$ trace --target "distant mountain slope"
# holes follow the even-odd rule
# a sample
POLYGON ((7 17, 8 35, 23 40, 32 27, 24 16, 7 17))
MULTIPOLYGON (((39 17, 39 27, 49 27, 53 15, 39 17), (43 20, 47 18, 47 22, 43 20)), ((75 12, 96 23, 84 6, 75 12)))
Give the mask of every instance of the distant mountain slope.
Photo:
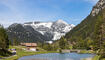
POLYGON ((101 19, 104 19, 103 21, 105 21, 105 4, 105 0, 99 0, 99 2, 93 7, 92 11, 89 16, 88 15, 86 19, 85 19, 79 24, 75 27, 68 33, 65 35, 65 39, 66 38, 70 41, 76 41, 80 39, 80 38, 84 40, 85 39, 89 37, 89 38, 93 39, 94 38, 95 26, 97 22, 101 19))
POLYGON ((41 42, 48 41, 48 39, 38 32, 36 31, 31 27, 30 26, 24 27, 20 24, 13 24, 9 27, 8 27, 7 31, 9 38, 9 39, 13 41, 15 39, 19 41, 20 42, 41 42))

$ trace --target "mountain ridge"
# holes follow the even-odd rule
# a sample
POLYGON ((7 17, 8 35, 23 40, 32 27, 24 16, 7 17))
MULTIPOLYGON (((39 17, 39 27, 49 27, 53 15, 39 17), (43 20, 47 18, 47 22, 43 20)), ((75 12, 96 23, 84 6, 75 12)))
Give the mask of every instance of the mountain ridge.
POLYGON ((51 22, 27 22, 23 24, 21 24, 15 23, 9 26, 7 30, 7 32, 9 36, 11 39, 12 41, 13 37, 12 39, 13 35, 16 37, 18 37, 17 40, 18 38, 20 42, 20 38, 18 36, 20 35, 25 36, 25 38, 22 38, 21 36, 21 40, 24 39, 22 40, 26 39, 31 40, 35 40, 38 41, 39 40, 40 41, 41 39, 41 42, 44 41, 42 42, 47 41, 51 41, 60 39, 61 36, 63 36, 75 26, 72 24, 68 24, 65 22, 61 20, 57 20, 59 21, 51 22), (37 36, 36 39, 34 38, 31 39, 31 36, 33 37, 35 37, 35 34, 37 36), (25 32, 27 32, 28 30, 28 34, 26 33, 25 32), (39 37, 37 35, 38 33, 39 37), (27 37, 30 37, 29 39, 27 37), (23 30, 24 32, 22 32, 23 30), (28 35, 32 35, 30 36, 28 35), (20 33, 22 34, 19 34, 20 33))

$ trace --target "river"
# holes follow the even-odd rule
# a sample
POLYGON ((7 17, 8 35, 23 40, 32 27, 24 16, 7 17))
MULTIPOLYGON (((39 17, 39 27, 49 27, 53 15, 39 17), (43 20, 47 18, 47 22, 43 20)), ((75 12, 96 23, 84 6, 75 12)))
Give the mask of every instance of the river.
POLYGON ((17 60, 81 60, 85 58, 91 58, 95 56, 95 54, 84 54, 70 53, 66 53, 62 54, 58 53, 48 53, 46 54, 41 54, 29 56, 26 56, 22 57, 19 59, 17 60))

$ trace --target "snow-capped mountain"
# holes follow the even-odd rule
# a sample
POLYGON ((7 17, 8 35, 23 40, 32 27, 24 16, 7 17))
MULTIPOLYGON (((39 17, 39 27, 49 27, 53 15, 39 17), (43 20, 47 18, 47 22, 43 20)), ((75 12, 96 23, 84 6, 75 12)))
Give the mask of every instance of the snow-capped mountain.
POLYGON ((63 36, 68 32, 74 27, 75 27, 75 25, 66 23, 66 22, 62 20, 57 20, 59 21, 51 22, 32 22, 24 23, 23 25, 24 27, 31 26, 34 30, 39 32, 43 35, 51 40, 57 40, 61 38, 61 36, 63 36))

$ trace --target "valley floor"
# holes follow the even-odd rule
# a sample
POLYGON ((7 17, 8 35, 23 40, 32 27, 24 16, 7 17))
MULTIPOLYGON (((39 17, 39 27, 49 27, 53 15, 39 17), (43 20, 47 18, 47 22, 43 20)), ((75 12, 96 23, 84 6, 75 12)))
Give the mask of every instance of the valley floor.
POLYGON ((3 59, 1 60, 16 60, 20 58, 20 57, 32 55, 38 54, 51 53, 55 53, 57 51, 41 51, 37 52, 27 51, 22 50, 23 47, 21 46, 14 46, 10 48, 16 48, 17 54, 13 56, 7 57, 6 57, 3 59))
MULTIPOLYGON (((57 53, 57 51, 45 51, 43 50, 38 52, 26 51, 21 49, 25 47, 21 46, 12 46, 9 48, 15 48, 17 52, 17 54, 13 56, 3 58, 2 60, 16 60, 20 58, 20 57, 32 55, 38 54, 51 53, 57 53)), ((82 60, 99 60, 99 56, 97 54, 96 56, 92 58, 87 58, 82 60)), ((84 51, 79 52, 82 53, 93 53, 93 52, 82 50, 84 51)), ((103 60, 105 60, 104 58, 103 60)))

